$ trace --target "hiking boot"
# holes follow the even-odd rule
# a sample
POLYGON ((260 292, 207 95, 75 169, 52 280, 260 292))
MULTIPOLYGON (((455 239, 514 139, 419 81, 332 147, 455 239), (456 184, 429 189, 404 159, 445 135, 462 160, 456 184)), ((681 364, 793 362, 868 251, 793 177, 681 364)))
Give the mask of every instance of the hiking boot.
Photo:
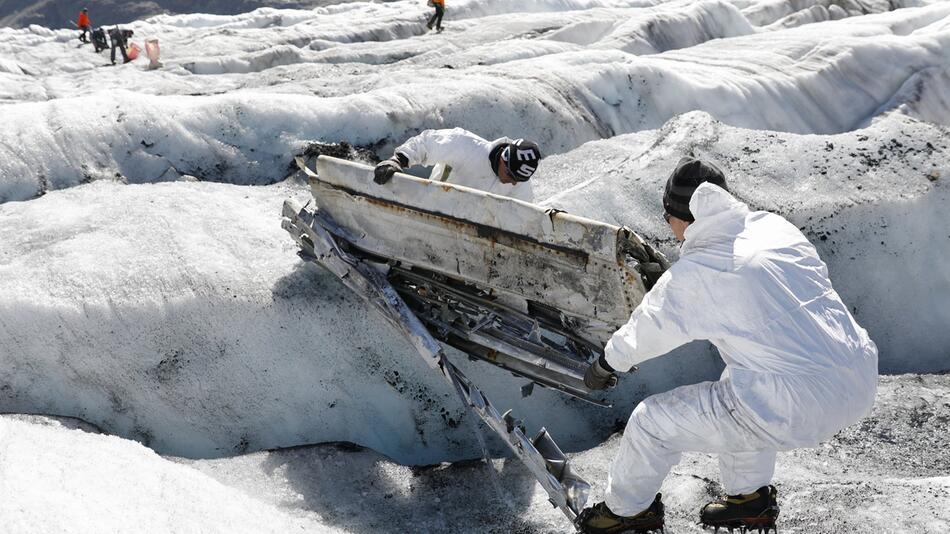
POLYGON ((634 516, 626 517, 617 515, 610 511, 604 501, 582 511, 575 521, 577 527, 583 534, 600 534, 631 533, 644 534, 651 533, 662 533, 664 525, 664 506, 661 500, 661 494, 658 493, 649 508, 634 516))
POLYGON ((739 528, 742 532, 754 531, 767 533, 774 529, 779 510, 777 503, 777 489, 770 485, 761 487, 753 493, 741 495, 730 495, 706 504, 701 511, 700 521, 704 527, 714 527, 716 532, 722 527, 730 530, 739 528))

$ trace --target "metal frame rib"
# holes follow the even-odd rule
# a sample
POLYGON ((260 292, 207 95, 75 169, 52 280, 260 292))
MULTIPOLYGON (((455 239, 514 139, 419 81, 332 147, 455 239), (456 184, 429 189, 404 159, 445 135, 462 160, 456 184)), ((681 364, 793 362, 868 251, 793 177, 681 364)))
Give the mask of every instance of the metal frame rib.
POLYGON ((428 364, 439 372, 454 388, 463 404, 467 406, 493 430, 528 469, 547 493, 550 502, 562 511, 572 524, 586 503, 590 485, 572 471, 567 458, 543 427, 532 440, 527 437, 523 423, 513 417, 510 411, 501 414, 476 385, 471 382, 446 356, 442 347, 406 303, 384 274, 368 263, 357 258, 343 250, 338 240, 344 240, 347 233, 324 214, 306 209, 293 200, 286 200, 283 207, 282 226, 301 247, 300 257, 322 266, 339 278, 341 282, 368 302, 391 324, 402 333, 428 364))

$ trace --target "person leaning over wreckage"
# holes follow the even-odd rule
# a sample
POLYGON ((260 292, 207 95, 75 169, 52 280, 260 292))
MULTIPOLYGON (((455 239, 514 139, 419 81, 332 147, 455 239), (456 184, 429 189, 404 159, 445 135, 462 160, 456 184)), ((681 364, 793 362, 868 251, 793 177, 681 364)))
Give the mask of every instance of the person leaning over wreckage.
POLYGON ((116 62, 116 49, 119 49, 123 58, 123 62, 126 63, 132 61, 128 56, 127 50, 128 41, 134 34, 133 30, 120 29, 117 27, 108 31, 111 44, 111 62, 114 66, 116 62))
POLYGON ((395 173, 414 165, 435 165, 429 179, 435 181, 444 181, 526 201, 532 203, 534 197, 530 179, 537 170, 542 156, 539 148, 535 143, 521 139, 500 138, 493 141, 488 141, 462 128, 426 130, 397 147, 393 157, 379 163, 375 168, 374 181, 379 184, 386 184, 395 173))
POLYGON ((777 451, 814 446, 866 415, 873 404, 877 380, 877 349, 865 330, 859 326, 830 283, 827 268, 812 245, 795 226, 776 214, 751 210, 729 193, 723 173, 710 162, 684 157, 668 179, 663 199, 666 219, 680 244, 680 259, 655 284, 623 327, 607 342, 604 355, 588 370, 584 384, 593 389, 604 389, 614 371, 626 371, 692 340, 707 339, 717 347, 726 365, 720 380, 684 386, 646 398, 633 410, 608 476, 605 501, 583 511, 576 522, 585 533, 649 532, 663 527, 664 509, 658 490, 672 466, 679 462, 682 451, 718 453, 721 480, 726 496, 703 507, 700 519, 703 525, 770 530, 778 514, 776 490, 771 484, 777 451))

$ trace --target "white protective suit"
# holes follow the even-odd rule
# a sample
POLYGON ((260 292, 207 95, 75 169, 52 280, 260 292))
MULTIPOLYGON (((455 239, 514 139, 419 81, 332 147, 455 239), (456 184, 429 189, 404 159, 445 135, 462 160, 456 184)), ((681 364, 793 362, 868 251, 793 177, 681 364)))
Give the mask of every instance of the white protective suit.
POLYGON ((490 142, 462 128, 427 130, 408 140, 394 151, 398 154, 403 154, 408 160, 410 166, 420 165, 424 166, 435 165, 429 179, 443 181, 529 202, 534 202, 534 195, 530 181, 513 184, 503 184, 492 170, 489 154, 497 145, 510 143, 514 140, 504 137, 490 142))
POLYGON ((613 512, 627 517, 648 508, 666 475, 684 451, 718 453, 722 483, 727 494, 747 494, 771 482, 776 451, 814 445, 863 417, 873 405, 877 380, 877 349, 865 330, 858 325, 830 283, 826 266, 810 243, 795 226, 776 214, 753 211, 717 185, 702 183, 688 203, 696 221, 687 227, 679 260, 659 280, 635 310, 628 323, 614 334, 605 348, 606 361, 622 372, 695 339, 707 339, 717 347, 727 366, 720 380, 679 387, 644 399, 633 412, 609 473, 606 503, 613 512))

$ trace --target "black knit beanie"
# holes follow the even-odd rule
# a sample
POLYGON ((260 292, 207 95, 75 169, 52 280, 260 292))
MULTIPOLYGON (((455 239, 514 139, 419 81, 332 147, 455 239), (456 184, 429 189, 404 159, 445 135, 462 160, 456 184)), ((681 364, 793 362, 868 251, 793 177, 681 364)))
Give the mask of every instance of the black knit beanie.
POLYGON ((689 209, 689 202, 693 193, 702 182, 709 182, 719 186, 728 191, 725 178, 721 170, 711 162, 687 156, 680 160, 667 182, 663 198, 663 206, 667 213, 684 221, 691 222, 695 220, 689 209))

